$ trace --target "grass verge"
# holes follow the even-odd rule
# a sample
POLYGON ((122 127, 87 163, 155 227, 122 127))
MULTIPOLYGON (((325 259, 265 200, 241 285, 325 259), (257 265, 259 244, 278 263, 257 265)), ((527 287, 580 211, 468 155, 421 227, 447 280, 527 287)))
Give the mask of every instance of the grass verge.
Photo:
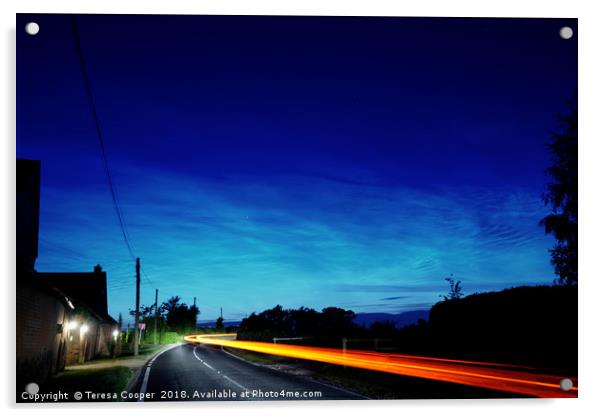
POLYGON ((233 354, 241 358, 253 363, 264 365, 274 365, 280 363, 285 363, 290 362, 289 358, 260 353, 238 349, 232 348, 223 348, 233 354))
MULTIPOLYGON (((127 366, 131 368, 136 368, 142 366, 142 364, 156 353, 168 345, 160 344, 162 345, 147 345, 140 348, 138 356, 134 356, 133 352, 123 351, 118 357, 99 357, 85 362, 83 366, 101 366, 104 364, 108 364, 105 366, 110 366, 114 364, 116 366, 122 362, 123 366, 127 366)), ((67 369, 76 369, 81 365, 70 365, 67 369)))
MULTIPOLYGON (((69 400, 73 400, 73 394, 76 392, 86 393, 85 392, 118 394, 125 389, 128 382, 132 375, 132 370, 127 367, 121 366, 109 367, 111 368, 93 369, 69 370, 61 372, 51 379, 42 387, 41 392, 64 392, 69 394, 69 400)), ((94 399, 90 399, 84 394, 82 401, 94 401, 94 399)), ((107 398, 103 399, 97 398, 96 401, 107 401, 107 398)), ((119 399, 108 398, 117 402, 119 399)))

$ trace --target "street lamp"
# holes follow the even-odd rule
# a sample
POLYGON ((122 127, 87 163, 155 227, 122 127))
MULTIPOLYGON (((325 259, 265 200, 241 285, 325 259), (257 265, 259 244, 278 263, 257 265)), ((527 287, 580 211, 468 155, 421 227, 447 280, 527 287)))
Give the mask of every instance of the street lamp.
POLYGON ((116 328, 112 333, 112 334, 114 338, 114 340, 117 340, 119 333, 119 332, 116 328))
POLYGON ((86 331, 87 332, 89 328, 86 324, 83 324, 80 329, 80 333, 81 335, 85 335, 86 331))

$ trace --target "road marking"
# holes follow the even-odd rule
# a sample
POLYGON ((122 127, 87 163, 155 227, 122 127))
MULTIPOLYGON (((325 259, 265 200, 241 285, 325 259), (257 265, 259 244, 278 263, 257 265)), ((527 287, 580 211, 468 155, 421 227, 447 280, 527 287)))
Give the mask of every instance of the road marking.
POLYGON ((197 360, 199 360, 202 364, 206 366, 212 370, 218 372, 216 373, 221 373, 218 371, 206 362, 201 359, 197 354, 196 351, 196 346, 193 350, 193 354, 197 360))
POLYGON ((215 368, 212 367, 212 366, 205 362, 201 362, 204 363, 202 364, 208 367, 210 369, 219 373, 219 371, 216 371, 215 368))
POLYGON ((250 390, 240 384, 229 377, 227 376, 222 374, 223 377, 232 383, 237 386, 241 389, 245 391, 250 391, 250 390))
POLYGON ((138 402, 144 402, 144 397, 146 393, 150 372, 152 365, 157 358, 167 351, 182 345, 181 344, 177 344, 164 349, 151 358, 145 366, 146 366, 145 372, 141 386, 139 394, 138 402))
POLYGON ((199 346, 198 345, 193 348, 193 353, 196 359, 200 361, 203 365, 207 366, 207 367, 223 377, 230 382, 235 385, 239 388, 245 391, 252 391, 247 388, 231 378, 217 370, 205 361, 198 356, 196 351, 199 346))
POLYGON ((197 355, 196 350, 196 345, 195 348, 193 350, 193 354, 197 360, 200 360, 198 361, 203 362, 203 360, 197 355))

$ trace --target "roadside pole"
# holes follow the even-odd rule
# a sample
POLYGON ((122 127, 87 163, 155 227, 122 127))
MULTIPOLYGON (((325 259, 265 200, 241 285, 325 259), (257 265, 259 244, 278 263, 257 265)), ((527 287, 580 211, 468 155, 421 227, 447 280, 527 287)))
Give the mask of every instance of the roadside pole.
POLYGON ((154 345, 157 345, 157 331, 158 311, 158 289, 156 289, 155 292, 155 308, 154 327, 154 337, 153 339, 154 345))
POLYGON ((134 354, 136 357, 139 353, 139 343, 140 339, 139 326, 139 318, 140 296, 140 258, 136 258, 136 299, 135 314, 134 337, 134 354))

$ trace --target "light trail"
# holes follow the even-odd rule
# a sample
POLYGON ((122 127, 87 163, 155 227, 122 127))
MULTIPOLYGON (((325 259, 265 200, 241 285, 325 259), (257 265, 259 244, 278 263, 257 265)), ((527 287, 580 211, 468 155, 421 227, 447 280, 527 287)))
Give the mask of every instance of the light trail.
POLYGON ((186 336, 185 340, 190 343, 200 343, 246 350, 267 354, 314 361, 414 377, 454 383, 524 395, 546 398, 577 397, 578 390, 576 378, 571 378, 574 385, 569 391, 560 390, 560 381, 565 377, 535 373, 532 368, 526 368, 512 365, 407 355, 358 350, 346 350, 327 348, 235 340, 236 333, 186 336))

